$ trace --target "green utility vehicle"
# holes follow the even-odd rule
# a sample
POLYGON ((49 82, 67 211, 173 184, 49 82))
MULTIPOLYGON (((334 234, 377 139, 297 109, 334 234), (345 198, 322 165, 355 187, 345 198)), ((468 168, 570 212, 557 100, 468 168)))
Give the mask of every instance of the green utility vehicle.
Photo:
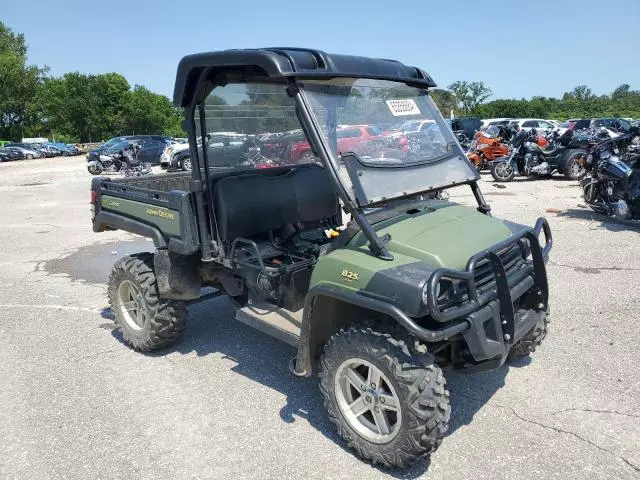
POLYGON ((403 467, 436 450, 447 430, 451 410, 442 368, 469 372, 499 368, 506 359, 530 355, 547 333, 548 291, 545 265, 552 243, 548 223, 541 217, 533 228, 492 217, 478 185, 478 176, 428 94, 435 83, 425 71, 390 60, 328 54, 310 49, 270 48, 203 53, 184 57, 178 66, 174 103, 184 109, 193 171, 122 179, 95 178, 92 184, 93 230, 121 229, 154 239, 155 252, 128 256, 117 262, 109 278, 109 299, 125 341, 135 350, 146 351, 167 346, 179 338, 185 327, 188 303, 226 294, 238 305, 237 319, 295 346, 298 353, 289 366, 295 375, 308 376, 317 371, 327 413, 348 445, 361 456, 378 464, 403 467), (450 202, 444 189, 467 184, 475 197, 477 209, 450 202), (406 122, 418 122, 421 128, 402 128, 406 122))

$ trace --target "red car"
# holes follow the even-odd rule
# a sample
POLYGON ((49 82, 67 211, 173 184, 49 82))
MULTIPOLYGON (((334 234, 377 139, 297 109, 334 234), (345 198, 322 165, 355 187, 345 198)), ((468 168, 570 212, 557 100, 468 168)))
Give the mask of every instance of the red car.
MULTIPOLYGON (((364 125, 356 125, 352 126, 345 126, 341 127, 336 130, 337 142, 339 153, 350 151, 358 151, 370 141, 380 139, 382 135, 381 131, 377 127, 364 125)), ((314 161, 315 157, 308 142, 304 141, 300 141, 292 144, 288 153, 285 157, 290 163, 305 163, 314 161)))

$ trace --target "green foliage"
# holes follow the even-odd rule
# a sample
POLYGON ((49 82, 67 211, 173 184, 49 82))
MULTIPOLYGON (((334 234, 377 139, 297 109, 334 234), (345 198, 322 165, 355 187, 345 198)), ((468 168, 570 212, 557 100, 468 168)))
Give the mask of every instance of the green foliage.
POLYGON ((128 92, 127 101, 124 109, 126 127, 131 133, 140 134, 176 133, 174 136, 182 136, 180 124, 181 120, 181 116, 179 110, 174 107, 167 97, 153 93, 143 86, 136 85, 132 92, 128 92))
POLYGON ((464 115, 469 114, 489 97, 493 94, 492 90, 482 82, 472 81, 474 82, 462 81, 457 81, 448 86, 448 88, 453 94, 457 100, 457 103, 464 115))
POLYGON ((15 34, 0 21, 0 137, 18 140, 23 136, 46 136, 81 142, 101 140, 117 135, 130 134, 165 134, 175 136, 185 136, 180 122, 182 118, 180 111, 174 107, 166 96, 156 94, 141 86, 135 86, 132 91, 127 80, 117 72, 98 75, 88 75, 77 72, 68 73, 58 78, 46 76, 47 69, 26 65, 27 49, 23 34, 15 34))
POLYGON ((640 118, 640 90, 631 90, 629 84, 622 84, 609 95, 597 96, 585 85, 575 87, 572 91, 564 93, 561 99, 542 97, 534 97, 530 100, 522 99, 497 100, 479 105, 473 109, 472 113, 486 118, 499 117, 521 117, 544 118, 562 120, 573 118, 605 117, 612 116, 617 117, 640 118))
POLYGON ((8 138, 17 139, 21 136, 22 126, 27 120, 30 112, 28 106, 29 102, 34 96, 38 84, 47 69, 27 64, 27 49, 23 34, 16 34, 0 21, 0 138, 8 138))
POLYGON ((430 93, 432 98, 436 104, 438 108, 444 117, 449 118, 452 109, 457 117, 461 113, 457 106, 457 99, 454 93, 450 91, 441 89, 433 89, 430 93))

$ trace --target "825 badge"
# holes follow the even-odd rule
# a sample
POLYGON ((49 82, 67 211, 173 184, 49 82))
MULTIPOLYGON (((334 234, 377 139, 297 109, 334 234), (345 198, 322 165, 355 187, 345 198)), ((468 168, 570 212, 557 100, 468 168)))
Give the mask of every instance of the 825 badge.
POLYGON ((345 269, 346 270, 342 270, 341 275, 345 281, 351 281, 358 280, 359 276, 359 274, 345 269))

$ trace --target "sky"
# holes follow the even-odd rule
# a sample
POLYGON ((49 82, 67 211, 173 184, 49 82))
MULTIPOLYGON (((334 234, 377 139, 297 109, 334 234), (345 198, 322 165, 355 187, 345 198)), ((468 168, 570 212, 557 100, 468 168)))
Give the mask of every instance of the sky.
POLYGON ((529 98, 533 96, 560 96, 577 85, 586 84, 598 95, 609 93, 619 84, 628 83, 634 89, 640 89, 640 0, 595 1, 539 0, 441 1, 417 0, 389 1, 323 0, 319 1, 243 0, 194 0, 188 1, 100 0, 1 0, 0 20, 12 29, 25 35, 31 63, 50 66, 50 73, 57 76, 72 71, 94 74, 116 72, 123 74, 131 85, 139 84, 172 98, 177 62, 186 54, 225 49, 292 46, 315 48, 329 52, 395 59, 425 69, 442 88, 457 80, 482 81, 494 91, 494 98, 529 98))

